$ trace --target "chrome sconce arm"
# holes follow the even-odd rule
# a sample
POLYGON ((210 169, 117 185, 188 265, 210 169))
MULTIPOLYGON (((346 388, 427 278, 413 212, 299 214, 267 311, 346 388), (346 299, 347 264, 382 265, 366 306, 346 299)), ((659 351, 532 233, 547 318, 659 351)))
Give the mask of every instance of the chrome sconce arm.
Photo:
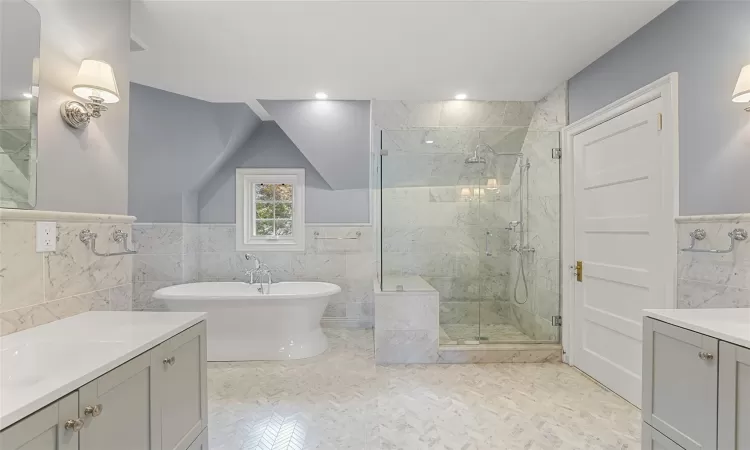
POLYGON ((122 242, 125 248, 125 251, 119 252, 109 252, 101 253, 96 250, 96 241, 98 234, 88 229, 84 229, 79 234, 79 239, 90 248, 94 255, 102 257, 117 256, 137 254, 137 250, 131 250, 127 248, 127 243, 128 233, 121 231, 123 230, 116 229, 113 233, 113 240, 116 242, 122 242))

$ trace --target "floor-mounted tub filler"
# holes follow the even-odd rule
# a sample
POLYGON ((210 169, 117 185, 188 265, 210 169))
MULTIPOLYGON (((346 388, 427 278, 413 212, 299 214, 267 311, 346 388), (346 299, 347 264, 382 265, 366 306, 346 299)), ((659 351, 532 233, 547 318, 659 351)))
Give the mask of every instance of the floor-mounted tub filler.
POLYGON ((154 299, 163 301, 169 311, 208 312, 207 352, 209 361, 288 360, 312 357, 326 351, 328 344, 327 339, 320 326, 320 321, 331 297, 342 291, 338 285, 322 282, 282 282, 269 285, 252 284, 240 282, 202 282, 171 286, 160 289, 153 294, 154 299))

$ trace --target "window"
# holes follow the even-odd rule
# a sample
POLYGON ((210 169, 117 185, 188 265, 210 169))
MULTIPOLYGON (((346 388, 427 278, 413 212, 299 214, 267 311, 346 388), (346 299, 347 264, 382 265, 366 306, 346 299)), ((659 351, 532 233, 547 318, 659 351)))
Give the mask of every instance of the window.
POLYGON ((304 188, 305 178, 304 169, 236 169, 236 220, 237 250, 304 251, 304 188))

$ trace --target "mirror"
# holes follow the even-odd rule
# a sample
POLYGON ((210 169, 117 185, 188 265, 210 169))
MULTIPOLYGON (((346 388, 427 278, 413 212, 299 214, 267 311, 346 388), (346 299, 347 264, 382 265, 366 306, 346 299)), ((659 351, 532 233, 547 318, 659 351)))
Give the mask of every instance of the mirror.
POLYGON ((22 0, 2 0, 0 4, 0 207, 30 209, 36 205, 37 138, 38 75, 39 65, 41 20, 38 11, 30 4, 22 0))

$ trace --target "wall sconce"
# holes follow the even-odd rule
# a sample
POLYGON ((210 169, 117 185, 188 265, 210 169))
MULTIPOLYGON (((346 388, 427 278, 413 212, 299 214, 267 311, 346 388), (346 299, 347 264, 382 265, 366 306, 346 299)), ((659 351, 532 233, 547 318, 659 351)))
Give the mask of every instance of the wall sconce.
MULTIPOLYGON (((741 71, 732 97, 732 101, 738 103, 746 103, 750 102, 750 65, 746 65, 741 71)), ((744 110, 750 112, 750 106, 744 110)))
POLYGON ((82 61, 72 93, 90 102, 83 103, 75 100, 67 101, 61 105, 61 114, 64 121, 70 126, 77 129, 86 128, 92 118, 100 118, 102 112, 107 110, 106 104, 117 103, 120 98, 114 73, 110 65, 105 62, 87 59, 82 61))
POLYGON ((497 179, 496 179, 491 178, 487 180, 487 184, 486 189, 490 191, 495 191, 499 190, 498 185, 497 179))

